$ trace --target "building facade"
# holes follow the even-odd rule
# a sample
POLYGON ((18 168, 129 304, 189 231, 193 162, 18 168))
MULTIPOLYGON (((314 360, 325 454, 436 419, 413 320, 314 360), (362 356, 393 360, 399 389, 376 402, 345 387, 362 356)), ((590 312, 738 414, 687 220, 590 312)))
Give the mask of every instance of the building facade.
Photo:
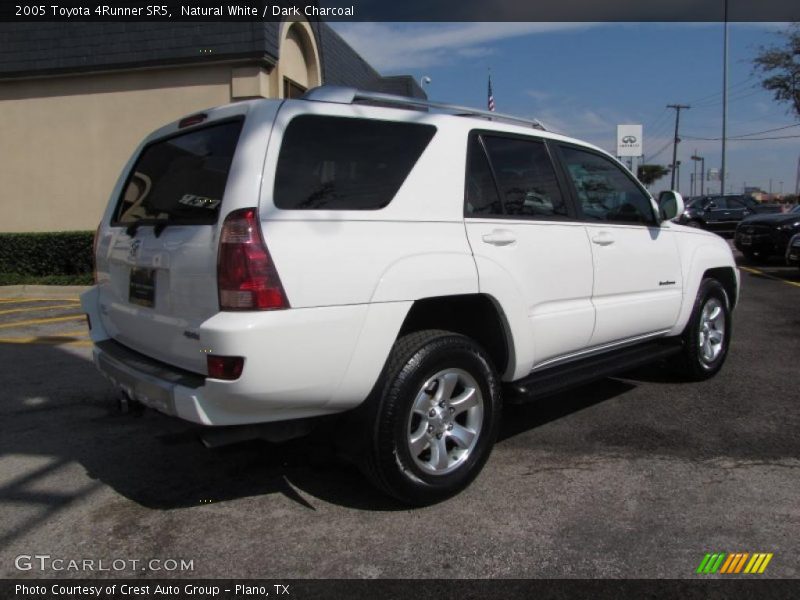
POLYGON ((383 77, 326 25, 299 20, 270 23, 76 23, 0 24, 0 203, 0 232, 91 230, 96 227, 118 175, 135 148, 149 132, 184 115, 245 98, 292 98, 317 85, 332 84, 413 96, 425 95, 411 76, 383 77))

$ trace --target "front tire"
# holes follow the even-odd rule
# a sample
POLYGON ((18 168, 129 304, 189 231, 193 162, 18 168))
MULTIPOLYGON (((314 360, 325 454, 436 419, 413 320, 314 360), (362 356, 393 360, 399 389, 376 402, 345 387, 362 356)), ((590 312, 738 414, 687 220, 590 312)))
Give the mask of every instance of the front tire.
POLYGON ((427 330, 403 336, 395 344, 381 379, 374 393, 375 411, 370 427, 370 439, 364 467, 367 475, 376 485, 395 498, 407 504, 424 505, 437 502, 464 490, 479 473, 489 456, 496 438, 501 416, 500 383, 487 353, 472 340, 460 334, 436 330, 427 330))
POLYGON ((732 327, 730 304, 727 293, 719 281, 709 278, 702 281, 697 294, 692 315, 683 335, 681 354, 677 356, 674 365, 679 375, 691 381, 701 381, 713 377, 722 367, 727 356, 731 337, 732 327))

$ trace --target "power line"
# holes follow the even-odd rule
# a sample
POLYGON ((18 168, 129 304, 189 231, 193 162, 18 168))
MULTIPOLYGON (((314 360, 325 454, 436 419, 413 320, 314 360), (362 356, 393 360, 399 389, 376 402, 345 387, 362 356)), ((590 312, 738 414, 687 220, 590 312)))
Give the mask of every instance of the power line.
MULTIPOLYGON (((730 136, 726 139, 746 139, 752 136, 784 130, 800 126, 800 123, 792 124, 764 130, 741 134, 738 134, 730 136)), ((689 139, 693 139, 709 141, 718 141, 722 139, 719 137, 700 137, 686 134, 683 136, 689 139)), ((781 137, 776 137, 774 138, 761 138, 764 139, 785 139, 781 137)), ((793 136, 785 136, 789 138, 793 136)))
POLYGON ((774 128, 746 134, 740 134, 728 137, 733 138, 745 137, 782 130, 800 126, 800 122, 792 124, 774 128))
MULTIPOLYGON (((722 95, 722 92, 718 91, 689 101, 694 104, 697 103, 703 103, 710 99, 712 99, 722 95)), ((756 75, 752 75, 748 77, 748 78, 730 86, 729 85, 729 89, 732 89, 744 86, 757 77, 756 75)))
MULTIPOLYGON (((759 88, 737 96, 733 98, 729 98, 728 102, 739 101, 757 94, 763 91, 759 88)), ((714 108, 720 106, 723 102, 721 101, 716 101, 714 102, 706 103, 694 106, 699 109, 714 108)), ((738 94, 746 90, 741 90, 738 94)))
POLYGON ((663 147, 653 154, 646 158, 643 162, 648 162, 653 160, 665 151, 673 143, 670 139, 663 147))
MULTIPOLYGON (((790 135, 786 136, 762 137, 733 138, 725 138, 729 141, 737 142, 742 141, 755 141, 772 140, 789 139, 800 138, 800 135, 790 135)), ((688 139, 704 141, 719 141, 723 138, 711 138, 697 137, 686 135, 684 137, 688 139)))

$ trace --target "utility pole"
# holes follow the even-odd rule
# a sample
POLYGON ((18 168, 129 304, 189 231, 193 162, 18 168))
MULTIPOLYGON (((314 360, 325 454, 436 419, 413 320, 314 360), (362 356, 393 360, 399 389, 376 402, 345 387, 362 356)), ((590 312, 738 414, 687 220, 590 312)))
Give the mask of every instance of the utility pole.
POLYGON ((679 130, 679 123, 680 111, 683 109, 689 109, 690 105, 671 104, 666 106, 669 108, 674 108, 676 112, 675 129, 673 147, 673 156, 671 168, 671 184, 670 189, 675 190, 675 175, 677 156, 677 145, 680 141, 678 134, 679 130))
POLYGON ((800 155, 798 158, 798 162, 796 179, 795 192, 795 196, 796 196, 800 195, 800 155))
POLYGON ((726 133, 727 119, 728 97, 727 81, 728 71, 728 23, 727 19, 728 13, 728 0, 724 0, 724 49, 723 72, 723 98, 722 131, 721 162, 721 174, 720 178, 721 184, 721 194, 725 196, 726 168, 726 133))
POLYGON ((694 153, 691 157, 692 163, 693 161, 694 171, 692 181, 691 194, 693 196, 697 195, 697 169, 698 155, 696 147, 694 153))

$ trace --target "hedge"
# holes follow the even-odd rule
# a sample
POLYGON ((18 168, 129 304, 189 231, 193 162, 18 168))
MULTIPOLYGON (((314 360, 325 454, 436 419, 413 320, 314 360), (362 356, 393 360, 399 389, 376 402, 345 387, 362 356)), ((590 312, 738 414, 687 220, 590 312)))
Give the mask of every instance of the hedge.
POLYGON ((30 284, 81 285, 91 284, 93 267, 93 230, 72 232, 21 233, 0 233, 0 285, 30 284))

